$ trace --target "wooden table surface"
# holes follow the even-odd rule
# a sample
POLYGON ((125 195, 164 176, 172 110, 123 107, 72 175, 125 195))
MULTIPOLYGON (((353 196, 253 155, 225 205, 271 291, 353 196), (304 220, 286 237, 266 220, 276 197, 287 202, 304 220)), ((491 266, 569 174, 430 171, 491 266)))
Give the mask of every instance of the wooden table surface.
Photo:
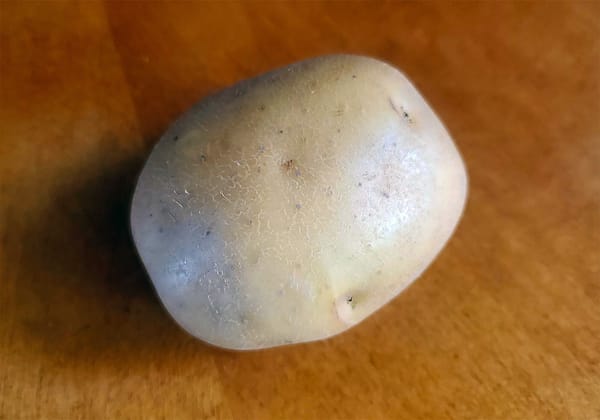
POLYGON ((0 419, 200 419, 600 419, 600 3, 386 3, 302 3, 293 5, 256 3, 42 3, 5 1, 0 4, 0 419), (146 155, 169 122, 197 100, 236 81, 300 59, 332 52, 362 53, 386 60, 405 70, 446 123, 463 154, 471 178, 467 211, 452 241, 428 271, 402 295, 357 328, 327 341, 256 352, 234 353, 209 347, 183 333, 163 311, 133 250, 127 224, 128 204, 134 180, 146 155))

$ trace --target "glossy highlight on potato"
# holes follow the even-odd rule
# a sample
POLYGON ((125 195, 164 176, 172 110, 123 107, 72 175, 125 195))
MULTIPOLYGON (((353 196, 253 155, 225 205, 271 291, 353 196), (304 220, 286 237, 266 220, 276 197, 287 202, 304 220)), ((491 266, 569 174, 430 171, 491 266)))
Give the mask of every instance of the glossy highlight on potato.
POLYGON ((406 78, 396 68, 375 59, 348 55, 331 55, 303 61, 239 83, 196 104, 168 129, 151 153, 139 177, 132 203, 131 224, 134 242, 158 294, 169 313, 189 333, 209 343, 231 349, 256 349, 328 338, 355 325, 391 300, 424 271, 449 239, 461 215, 466 196, 467 180, 463 162, 450 136, 431 108, 406 78))

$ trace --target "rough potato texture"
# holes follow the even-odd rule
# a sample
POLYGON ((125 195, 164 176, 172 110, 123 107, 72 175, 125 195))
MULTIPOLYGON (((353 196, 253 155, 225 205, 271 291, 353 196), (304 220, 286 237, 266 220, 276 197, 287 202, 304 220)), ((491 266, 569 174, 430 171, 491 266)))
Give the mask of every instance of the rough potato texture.
POLYGON ((385 63, 365 57, 338 55, 304 61, 238 84, 198 103, 169 128, 152 152, 140 176, 132 204, 131 225, 136 246, 160 297, 173 318, 191 334, 214 345, 235 349, 254 349, 327 338, 363 320, 399 293, 423 271, 448 240, 462 212, 467 188, 464 165, 449 135, 427 103, 401 73, 385 63))

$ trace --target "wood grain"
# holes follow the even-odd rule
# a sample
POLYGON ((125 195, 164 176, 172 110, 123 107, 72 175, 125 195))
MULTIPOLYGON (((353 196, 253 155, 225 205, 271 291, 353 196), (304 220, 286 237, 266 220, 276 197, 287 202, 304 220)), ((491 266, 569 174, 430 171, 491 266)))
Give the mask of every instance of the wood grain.
POLYGON ((600 3, 225 3, 1 2, 0 11, 0 419, 199 419, 600 419, 600 3), (431 268, 401 296, 358 327, 328 341, 257 352, 237 353, 210 348, 181 332, 162 310, 133 251, 127 225, 128 205, 134 179, 151 146, 173 118, 202 97, 232 83, 289 62, 331 52, 355 52, 380 57, 403 69, 442 117, 462 151, 469 170, 470 194, 466 213, 455 236, 431 268))

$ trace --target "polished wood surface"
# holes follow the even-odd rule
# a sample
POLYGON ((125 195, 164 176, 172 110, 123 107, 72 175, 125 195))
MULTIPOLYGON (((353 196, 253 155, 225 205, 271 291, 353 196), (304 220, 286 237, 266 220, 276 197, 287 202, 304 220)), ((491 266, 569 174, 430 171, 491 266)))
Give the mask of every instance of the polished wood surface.
POLYGON ((600 3, 296 3, 201 3, 1 2, 0 15, 0 419, 200 419, 600 419, 600 3), (169 319, 155 296, 132 247, 127 225, 128 205, 134 179, 150 149, 170 121, 197 100, 236 81, 299 59, 332 52, 355 52, 382 58, 405 70, 446 123, 467 162, 471 189, 466 213, 452 241, 427 272, 402 295, 358 327, 329 341, 239 354, 212 348, 187 336, 169 319))

